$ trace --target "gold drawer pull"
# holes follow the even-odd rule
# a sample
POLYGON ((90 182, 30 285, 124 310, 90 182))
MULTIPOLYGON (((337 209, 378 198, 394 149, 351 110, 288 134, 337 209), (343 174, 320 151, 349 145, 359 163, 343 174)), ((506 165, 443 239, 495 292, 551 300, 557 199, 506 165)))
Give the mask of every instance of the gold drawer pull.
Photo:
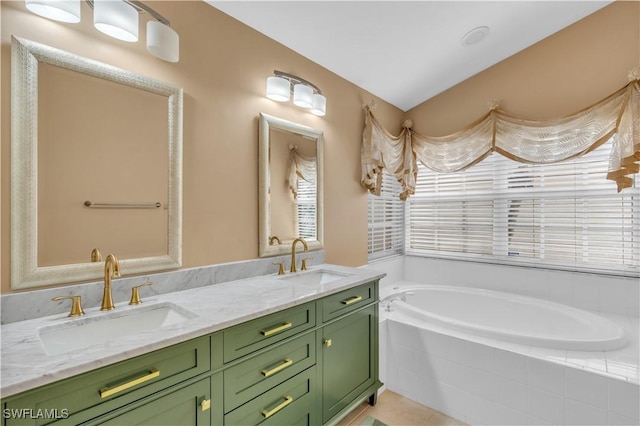
POLYGON ((278 333, 291 327, 293 323, 289 322, 286 322, 282 324, 282 325, 272 329, 266 330, 262 330, 261 333, 263 336, 268 337, 274 334, 278 333))
POLYGON ((293 401, 293 397, 289 396, 286 396, 284 401, 275 407, 271 410, 262 410, 261 413, 262 414, 264 418, 268 418, 275 414, 284 408, 288 405, 293 401))
POLYGON ((201 402, 201 409, 203 412, 209 410, 211 407, 211 401, 210 399, 206 399, 201 402))
POLYGON ((270 370, 262 370, 261 372, 263 376, 268 377, 278 372, 279 372, 293 364, 293 361, 290 359, 285 359, 281 364, 274 368, 270 370))
POLYGON ((148 373, 144 375, 122 384, 112 387, 105 387, 99 390, 100 396, 103 399, 128 389, 132 387, 158 377, 160 374, 159 370, 155 369, 150 369, 148 373))
POLYGON ((362 296, 354 296, 354 297, 344 300, 340 303, 347 305, 350 305, 360 301, 362 300, 362 296))

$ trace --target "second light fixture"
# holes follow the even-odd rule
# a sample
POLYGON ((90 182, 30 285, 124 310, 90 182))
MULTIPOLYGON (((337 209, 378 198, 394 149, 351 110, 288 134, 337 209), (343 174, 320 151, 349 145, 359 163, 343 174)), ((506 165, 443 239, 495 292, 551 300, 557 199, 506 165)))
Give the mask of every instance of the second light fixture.
POLYGON ((274 69, 274 76, 267 78, 267 91, 266 96, 270 99, 280 102, 289 101, 293 93, 293 103, 297 106, 308 109, 315 115, 322 116, 326 115, 326 98, 317 86, 310 82, 297 76, 280 71, 274 69))

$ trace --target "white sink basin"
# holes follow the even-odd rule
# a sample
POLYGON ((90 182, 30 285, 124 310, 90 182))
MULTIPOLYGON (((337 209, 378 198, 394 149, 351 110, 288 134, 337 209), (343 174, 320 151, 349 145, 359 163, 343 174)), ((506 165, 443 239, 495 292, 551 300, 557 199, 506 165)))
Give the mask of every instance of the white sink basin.
POLYGON ((350 276, 347 274, 343 274, 332 271, 320 270, 315 271, 305 271, 286 276, 280 279, 288 281, 293 284, 316 285, 322 285, 350 276))
POLYGON ((176 305, 165 302, 157 304, 137 307, 122 311, 116 311, 97 316, 78 319, 55 325, 43 327, 38 330, 38 334, 45 351, 49 355, 56 355, 74 351, 98 344, 103 344, 129 336, 160 329, 167 326, 183 322, 198 316, 176 305))

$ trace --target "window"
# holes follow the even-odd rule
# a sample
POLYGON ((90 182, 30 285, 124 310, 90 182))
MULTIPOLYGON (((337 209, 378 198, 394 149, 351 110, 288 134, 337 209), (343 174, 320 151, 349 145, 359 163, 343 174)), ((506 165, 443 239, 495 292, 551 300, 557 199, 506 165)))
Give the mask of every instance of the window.
POLYGON ((408 205, 407 254, 484 260, 502 263, 535 265, 554 268, 638 276, 640 269, 640 197, 637 179, 634 187, 617 194, 615 183, 605 179, 612 142, 608 142, 592 152, 579 158, 555 164, 541 165, 522 164, 498 155, 493 155, 464 172, 445 174, 438 174, 421 165, 419 169, 418 186, 408 205))
POLYGON ((380 197, 369 193, 368 198, 368 248, 369 260, 373 260, 403 253, 404 239, 404 202, 398 198, 402 190, 401 186, 397 180, 391 175, 383 170, 382 187, 380 197))

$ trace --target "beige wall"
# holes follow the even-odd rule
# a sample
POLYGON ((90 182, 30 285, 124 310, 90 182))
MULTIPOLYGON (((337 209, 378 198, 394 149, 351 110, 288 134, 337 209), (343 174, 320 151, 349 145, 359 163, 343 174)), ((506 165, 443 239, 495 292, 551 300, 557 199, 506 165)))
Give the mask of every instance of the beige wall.
MULTIPOLYGON (((262 112, 323 130, 325 139, 325 244, 327 262, 355 266, 367 263, 367 194, 359 185, 359 160, 363 113, 361 105, 374 99, 378 105, 377 113, 388 128, 398 132, 403 115, 401 111, 202 2, 153 2, 153 8, 168 17, 181 38, 180 62, 171 64, 158 60, 147 52, 143 41, 133 44, 124 43, 103 35, 91 27, 91 9, 82 1, 83 15, 81 24, 63 24, 41 18, 26 11, 23 1, 1 1, 2 76, 1 123, 1 254, 2 292, 10 292, 10 38, 12 34, 168 82, 184 88, 184 135, 183 266, 188 267, 258 258, 258 115, 262 112), (317 117, 289 103, 275 103, 264 96, 266 79, 275 69, 296 74, 318 85, 328 99, 327 116, 317 117)), ((145 26, 140 25, 142 41, 145 26)))
POLYGON ((640 66, 640 1, 617 1, 519 53, 474 76, 407 112, 407 117, 414 120, 414 130, 427 135, 440 136, 448 134, 465 127, 488 112, 488 102, 494 99, 499 100, 501 109, 528 118, 554 118, 574 113, 602 99, 628 83, 627 73, 633 68, 640 66))
MULTIPOLYGON (((9 190, 10 100, 9 89, 10 59, 9 36, 14 34, 170 82, 185 88, 184 143, 184 267, 257 258, 258 225, 257 210, 257 141, 258 113, 263 112, 324 130, 325 142, 325 241, 327 262, 354 266, 367 263, 366 194, 359 185, 359 152, 363 118, 361 105, 375 98, 364 91, 201 2, 154 2, 154 8, 169 18, 181 37, 181 61, 177 64, 165 64, 145 52, 144 43, 126 45, 109 38, 90 28, 91 15, 84 3, 83 27, 48 21, 26 12, 22 2, 3 2, 1 6, 2 32, 2 149, 1 153, 2 207, 2 291, 9 292, 9 190), (328 98, 328 114, 320 119, 289 104, 274 103, 264 97, 265 78, 275 69, 294 73, 317 84, 328 98)), ((487 112, 487 101, 498 98, 504 110, 534 118, 550 118, 571 113, 604 97, 627 82, 627 72, 640 64, 640 3, 619 1, 411 110, 406 114, 378 99, 375 114, 391 132, 397 133, 403 118, 413 118, 416 131, 432 135, 448 134, 466 125, 487 112)))

